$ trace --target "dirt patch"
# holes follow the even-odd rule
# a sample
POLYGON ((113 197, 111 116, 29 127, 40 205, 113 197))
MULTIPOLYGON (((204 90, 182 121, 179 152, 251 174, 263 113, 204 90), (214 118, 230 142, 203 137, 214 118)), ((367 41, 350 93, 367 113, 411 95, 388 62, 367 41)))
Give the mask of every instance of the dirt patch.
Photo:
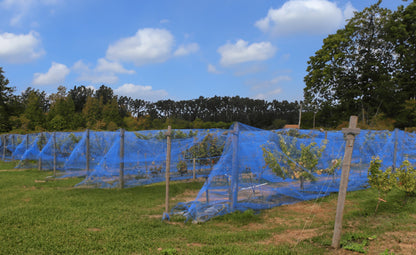
POLYGON ((99 228, 98 228, 88 228, 87 230, 91 232, 98 232, 103 230, 99 228))
POLYGON ((187 202, 194 201, 196 198, 199 192, 199 190, 184 190, 186 191, 181 194, 176 196, 171 199, 172 201, 183 202, 187 202))
POLYGON ((192 246, 199 247, 203 247, 204 245, 200 243, 188 243, 187 245, 188 247, 192 246))
POLYGON ((289 229, 281 233, 275 234, 269 239, 257 243, 267 245, 285 243, 294 245, 304 240, 309 239, 313 237, 318 236, 320 232, 319 229, 305 229, 301 230, 295 229, 289 229))
POLYGON ((389 253, 409 255, 416 254, 416 232, 387 232, 383 235, 378 237, 376 241, 371 243, 368 249, 368 254, 379 254, 387 250, 389 253))

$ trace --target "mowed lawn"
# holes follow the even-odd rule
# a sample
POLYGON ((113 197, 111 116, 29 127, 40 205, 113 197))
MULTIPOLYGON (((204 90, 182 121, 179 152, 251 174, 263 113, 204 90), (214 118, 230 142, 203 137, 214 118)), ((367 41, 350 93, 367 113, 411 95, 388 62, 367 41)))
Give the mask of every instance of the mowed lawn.
MULTIPOLYGON (((78 178, 54 180, 47 178, 53 173, 34 170, 15 170, 12 163, 0 163, 0 254, 345 254, 355 254, 345 249, 358 251, 362 249, 369 254, 416 254, 416 202, 414 196, 404 201, 402 193, 394 192, 388 197, 388 202, 381 205, 375 216, 374 211, 377 201, 376 191, 371 189, 349 193, 347 198, 342 241, 344 248, 335 252, 330 246, 332 237, 336 206, 336 194, 323 199, 279 207, 257 213, 250 211, 222 216, 201 224, 184 223, 184 218, 176 216, 169 221, 162 221, 165 198, 165 183, 125 189, 90 189, 73 187, 82 180, 78 178)), ((202 182, 172 182, 170 188, 172 206, 179 202, 192 200, 202 186, 202 182)))

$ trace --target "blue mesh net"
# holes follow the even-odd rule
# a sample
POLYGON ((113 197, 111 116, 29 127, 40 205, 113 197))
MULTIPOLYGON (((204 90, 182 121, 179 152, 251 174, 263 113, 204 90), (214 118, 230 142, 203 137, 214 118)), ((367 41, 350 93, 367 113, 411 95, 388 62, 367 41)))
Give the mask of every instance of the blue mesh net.
MULTIPOLYGON (((171 137, 171 162, 169 166, 170 180, 177 180, 207 178, 194 201, 176 204, 171 213, 184 215, 189 219, 196 222, 205 221, 213 217, 238 210, 243 211, 249 209, 258 210, 299 201, 315 199, 338 191, 346 141, 342 131, 299 130, 295 129, 267 131, 237 123, 227 130, 218 129, 172 130, 171 137)), ((0 146, 3 160, 20 160, 18 167, 39 167, 43 170, 59 169, 58 177, 86 176, 79 186, 87 185, 102 188, 118 187, 123 175, 124 186, 128 187, 165 181, 167 150, 167 130, 125 132, 120 130, 115 132, 88 131, 82 132, 69 132, 43 133, 27 135, 2 135, 0 146)), ((412 165, 416 165, 416 134, 398 130, 388 131, 363 130, 356 136, 352 157, 348 191, 367 188, 367 170, 373 157, 379 157, 382 161, 382 168, 399 167, 404 160, 409 160, 412 165)))

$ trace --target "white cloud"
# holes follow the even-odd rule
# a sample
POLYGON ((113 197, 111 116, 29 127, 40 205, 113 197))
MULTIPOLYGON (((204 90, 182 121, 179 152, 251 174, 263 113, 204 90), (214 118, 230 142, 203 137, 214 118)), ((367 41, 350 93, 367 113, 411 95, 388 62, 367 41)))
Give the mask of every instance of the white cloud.
POLYGON ((30 62, 40 57, 46 53, 40 46, 41 42, 39 34, 33 31, 32 31, 27 34, 20 34, 6 33, 0 34, 0 60, 11 63, 23 63, 30 62))
POLYGON ((266 92, 268 93, 260 93, 254 96, 254 99, 270 100, 276 99, 276 96, 280 94, 281 94, 282 90, 281 88, 277 88, 271 91, 266 92))
POLYGON ((158 63, 166 61, 171 55, 172 48, 174 43, 174 37, 168 30, 162 29, 145 28, 137 31, 137 32, 134 36, 120 39, 115 43, 109 46, 106 53, 106 58, 110 60, 121 62, 131 62, 138 66, 139 66, 151 63, 158 63))
POLYGON ((281 75, 274 78, 270 80, 264 81, 254 81, 250 82, 251 86, 250 90, 251 89, 255 95, 254 98, 258 99, 271 100, 275 99, 277 95, 281 94, 283 90, 282 91, 282 86, 285 82, 290 81, 293 79, 289 76, 285 75, 281 75))
POLYGON ((97 62, 97 66, 94 71, 101 72, 119 73, 126 74, 133 74, 136 72, 133 70, 128 70, 123 67, 120 63, 116 62, 111 62, 103 58, 99 58, 97 62))
POLYGON ((354 8, 350 2, 348 2, 345 7, 343 14, 344 14, 344 17, 347 21, 347 19, 351 19, 354 15, 354 12, 357 12, 358 10, 354 8))
POLYGON ((117 83, 119 79, 117 74, 133 74, 136 72, 133 70, 128 70, 123 67, 120 63, 114 62, 109 61, 103 58, 97 59, 97 64, 95 68, 92 68, 81 60, 77 61, 73 66, 72 69, 79 74, 77 81, 87 81, 93 83, 100 83, 113 84, 117 83))
POLYGON ((127 96, 133 98, 141 99, 149 101, 156 101, 160 100, 165 99, 167 98, 168 94, 165 90, 155 90, 150 86, 135 85, 130 83, 127 83, 114 90, 115 94, 122 96, 127 96))
POLYGON ((191 54, 197 52, 199 49, 199 45, 196 43, 191 43, 186 45, 182 45, 174 52, 174 56, 182 56, 191 54))
POLYGON ((35 8, 41 6, 52 6, 57 5, 64 1, 60 0, 4 0, 0 2, 0 8, 7 10, 11 16, 10 21, 10 25, 15 26, 20 25, 25 17, 33 13, 35 8))
POLYGON ((54 62, 52 62, 52 64, 47 73, 36 73, 34 74, 34 78, 32 82, 35 85, 58 85, 62 84, 65 80, 65 78, 70 72, 70 70, 66 65, 54 62))
MULTIPOLYGON (((340 8, 334 3, 327 0, 291 0, 284 3, 282 7, 278 9, 270 8, 266 17, 256 22, 255 25, 264 32, 274 35, 283 35, 304 33, 311 34, 326 34, 334 31, 344 23, 346 18, 340 8)), ((353 5, 349 4, 346 8, 345 14, 349 15, 353 5)))
POLYGON ((217 50, 221 57, 220 63, 224 66, 228 66, 241 63, 253 61, 263 61, 268 59, 274 56, 276 49, 270 42, 265 42, 253 43, 250 45, 245 41, 240 39, 234 44, 228 43, 222 46, 217 50))
POLYGON ((222 73, 218 70, 217 69, 214 65, 210 64, 208 64, 207 71, 210 73, 219 74, 222 73))

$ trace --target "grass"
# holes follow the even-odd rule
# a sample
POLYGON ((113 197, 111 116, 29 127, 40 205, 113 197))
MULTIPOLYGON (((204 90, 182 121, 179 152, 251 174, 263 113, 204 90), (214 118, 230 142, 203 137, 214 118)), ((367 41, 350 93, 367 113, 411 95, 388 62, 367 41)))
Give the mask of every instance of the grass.
MULTIPOLYGON (((91 189, 73 188, 81 179, 50 180, 51 172, 41 172, 35 169, 23 171, 1 171, 1 169, 10 169, 11 163, 0 163, 0 254, 331 254, 335 252, 330 246, 332 237, 336 203, 336 195, 317 200, 279 207, 257 213, 252 211, 238 212, 214 219, 202 224, 185 223, 183 218, 174 216, 169 223, 161 220, 164 209, 165 193, 164 183, 126 189, 91 189)), ((393 193, 387 198, 388 202, 381 205, 376 215, 374 213, 377 195, 375 190, 370 189, 348 193, 344 218, 342 243, 344 246, 343 253, 364 252, 371 254, 411 254, 415 252, 416 235, 414 231, 416 224, 416 198, 410 198, 404 203, 404 195, 397 191, 393 193)), ((192 182, 172 182, 170 188, 171 204, 181 201, 190 194, 195 194, 202 187, 202 183, 192 182)))

